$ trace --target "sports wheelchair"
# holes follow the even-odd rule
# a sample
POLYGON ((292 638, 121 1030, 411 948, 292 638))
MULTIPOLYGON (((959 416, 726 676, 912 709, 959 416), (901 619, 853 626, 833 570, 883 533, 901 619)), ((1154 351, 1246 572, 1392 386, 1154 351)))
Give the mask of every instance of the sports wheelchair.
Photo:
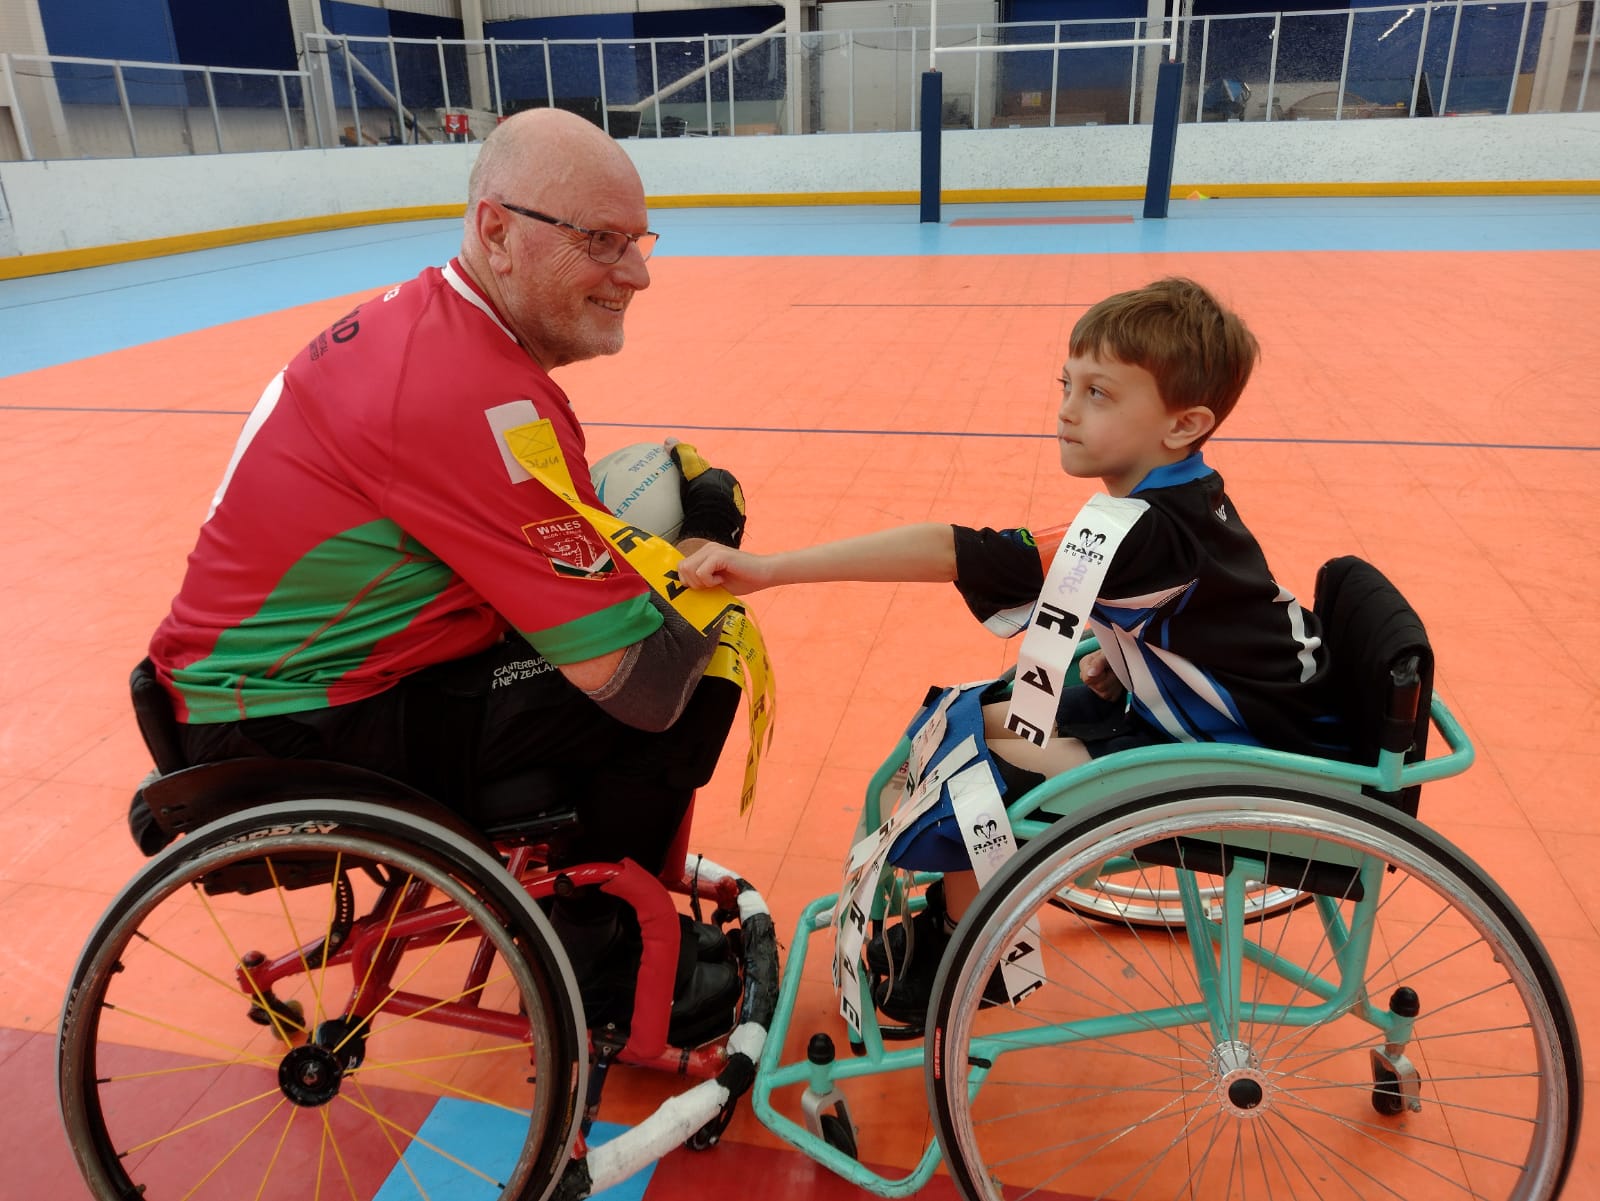
MULTIPOLYGON (((1379 572, 1349 557, 1324 566, 1315 592, 1353 750, 1349 762, 1212 744, 1121 751, 1050 779, 1008 805, 1009 824, 1024 846, 982 890, 942 955, 925 1030, 879 1024, 871 999, 878 980, 862 960, 843 979, 849 1055, 821 1031, 785 1063, 810 941, 845 918, 839 896, 820 897, 802 912, 779 986, 772 926, 757 892, 725 870, 689 859, 675 890, 715 897, 718 922, 738 917, 744 980, 737 1027, 705 1048, 670 1049, 663 1037, 673 910, 659 882, 628 865, 550 869, 560 818, 483 833, 379 776, 253 765, 177 772, 150 786, 152 805, 182 838, 152 861, 115 900, 82 953, 62 1015, 58 1069, 62 1108, 79 1163, 97 1198, 274 1197, 578 1199, 682 1143, 708 1145, 746 1087, 759 1121, 818 1162, 878 1196, 910 1195, 944 1165, 962 1197, 1247 1198, 1473 1197, 1540 1201, 1558 1196, 1576 1150, 1583 1075, 1573 1015, 1545 949, 1512 903, 1465 855, 1416 820, 1421 785, 1466 770, 1474 754, 1459 724, 1432 692, 1432 659, 1420 621, 1379 572), (647 941, 630 1035, 586 1032, 572 973, 536 899, 598 879, 637 906, 647 941), (903 1175, 868 1168, 847 1093, 862 1076, 921 1071, 936 1137, 903 1175), (614 1142, 590 1149, 582 1138, 610 1062, 679 1067, 701 1081, 614 1142), (996 1004, 991 979, 1022 951, 1037 952, 1031 984, 996 1004), (1447 752, 1426 757, 1430 727, 1447 752)), ((886 869, 873 884, 870 921, 917 908, 916 884, 886 869)), ((862 832, 880 825, 879 803, 911 752, 903 739, 867 786, 862 832)))
MULTIPOLYGON (((810 1037, 803 1060, 781 1063, 810 939, 844 922, 845 894, 817 899, 801 915, 751 1102, 760 1121, 817 1160, 878 1196, 914 1193, 943 1165, 966 1201, 1035 1197, 1177 1199, 1444 1197, 1548 1199, 1559 1195, 1576 1149, 1583 1079, 1573 1015, 1547 952, 1507 895, 1460 851, 1416 820, 1421 785, 1466 770, 1474 753, 1459 724, 1432 691, 1432 656, 1421 622, 1395 588, 1371 565, 1347 556, 1321 568, 1315 597, 1352 753, 1348 762, 1208 743, 1123 750, 1058 775, 1006 806, 1020 849, 983 888, 944 949, 923 1029, 884 1026, 873 1009, 874 976, 864 955, 842 979, 841 1011, 856 1016, 846 1057, 825 1031, 810 1037), (862 1165, 846 1088, 861 1076, 921 1070, 936 1137, 905 1175, 884 1174, 862 1165), (1027 956, 1034 967, 1019 989, 1003 969, 1027 956), (1430 726, 1444 738, 1446 754, 1425 757, 1430 726)), ((872 831, 912 748, 903 738, 868 786, 861 835, 872 831)), ((874 929, 894 910, 916 911, 906 880, 886 869, 870 895, 874 929)))
MULTIPOLYGON (((624 1179, 680 1143, 702 1150, 716 1144, 750 1082, 777 994, 778 957, 771 919, 758 892, 725 868, 686 853, 687 818, 659 879, 632 862, 568 864, 562 848, 578 824, 571 809, 549 808, 475 828, 438 803, 382 775, 329 762, 247 759, 185 767, 165 694, 145 663, 133 675, 134 708, 158 770, 142 784, 133 810, 156 824, 133 829, 147 851, 179 834, 114 899, 79 958, 63 1009, 58 1046, 58 1095, 72 1150, 95 1198, 466 1199, 579 1199, 624 1179), (572 966, 542 906, 583 890, 607 892, 633 908, 642 943, 630 1015, 589 1030, 572 966), (607 1073, 614 1063, 656 1068, 698 1081, 615 1139, 588 1145, 607 1073), (736 962, 743 987, 715 1027, 674 1024, 673 989, 681 952, 706 956, 701 935, 715 929, 710 950, 736 962), (682 924, 672 893, 688 897, 695 925, 682 924)), ((494 785, 496 797, 554 797, 553 782, 539 773, 494 785)), ((629 1014, 625 998, 606 1009, 629 1014)))

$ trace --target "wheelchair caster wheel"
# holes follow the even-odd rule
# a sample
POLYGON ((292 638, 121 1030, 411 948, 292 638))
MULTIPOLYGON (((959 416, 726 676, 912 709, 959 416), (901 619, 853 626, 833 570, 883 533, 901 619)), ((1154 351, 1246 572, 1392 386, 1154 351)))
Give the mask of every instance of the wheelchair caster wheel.
POLYGON ((858 1147, 854 1133, 848 1121, 841 1117, 830 1114, 825 1114, 820 1116, 820 1128, 821 1136, 828 1145, 840 1151, 853 1160, 859 1161, 858 1147))
POLYGON ((737 1097, 722 1108, 715 1117, 692 1135, 685 1142, 685 1147, 692 1151, 704 1151, 716 1146, 723 1134, 731 1123, 737 1107, 737 1097))
POLYGON ((252 1003, 247 1015, 252 1022, 265 1027, 280 1026, 282 1035, 287 1038, 305 1029, 303 1005, 297 1000, 282 1001, 269 991, 263 993, 264 1007, 260 1002, 252 1003))
POLYGON ((1406 1108, 1406 1100, 1402 1092, 1399 1077, 1381 1066, 1374 1066, 1375 1080, 1371 1100, 1374 1110, 1382 1116, 1393 1117, 1400 1115, 1406 1108))

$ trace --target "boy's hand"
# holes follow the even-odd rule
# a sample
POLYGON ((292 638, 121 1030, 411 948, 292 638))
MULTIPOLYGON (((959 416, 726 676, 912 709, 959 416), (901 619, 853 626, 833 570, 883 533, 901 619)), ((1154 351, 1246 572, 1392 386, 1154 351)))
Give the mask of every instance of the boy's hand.
POLYGON ((682 560, 677 569, 680 580, 689 587, 702 589, 722 587, 738 596, 772 585, 773 581, 767 557, 746 552, 715 543, 705 543, 682 560))
POLYGON ((1118 700, 1125 692, 1123 684, 1111 670, 1106 656, 1101 650, 1094 650, 1083 656, 1079 663, 1079 672, 1082 682, 1101 698, 1110 701, 1118 700))

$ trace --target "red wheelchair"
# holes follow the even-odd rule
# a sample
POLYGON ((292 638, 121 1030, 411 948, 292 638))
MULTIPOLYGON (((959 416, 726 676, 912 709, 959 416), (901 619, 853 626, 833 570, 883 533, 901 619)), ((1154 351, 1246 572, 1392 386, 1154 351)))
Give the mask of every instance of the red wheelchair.
POLYGON ((562 844, 577 822, 571 811, 547 811, 481 830, 408 787, 371 772, 326 762, 245 759, 185 768, 176 757, 169 710, 135 673, 135 708, 159 769, 141 791, 163 838, 179 835, 124 887, 96 928, 74 971, 61 1019, 58 1071, 61 1109, 83 1176, 96 1198, 354 1199, 427 1198, 578 1199, 626 1177, 682 1142, 700 1149, 716 1142, 753 1077, 777 997, 778 958, 771 919, 758 892, 730 871, 685 852, 687 822, 663 879, 630 862, 563 865, 562 844), (571 966, 544 910, 554 899, 596 890, 620 899, 636 913, 643 947, 630 1015, 590 1031, 571 966), (673 1022, 673 986, 684 930, 674 893, 727 939, 711 939, 741 973, 739 996, 712 1033, 673 1022), (609 1068, 620 1063, 667 1070, 696 1082, 619 1137, 591 1148, 586 1140, 609 1068))

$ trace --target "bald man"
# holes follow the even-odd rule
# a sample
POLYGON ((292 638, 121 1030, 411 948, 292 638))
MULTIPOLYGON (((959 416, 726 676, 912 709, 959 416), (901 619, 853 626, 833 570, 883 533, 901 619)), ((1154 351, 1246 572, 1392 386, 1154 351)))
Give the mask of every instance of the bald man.
MULTIPOLYGON (((577 511, 529 473, 508 448, 505 431, 534 425, 584 502, 595 507, 583 431, 552 370, 622 349, 628 306, 651 283, 646 260, 653 246, 642 183, 626 153, 595 125, 549 108, 510 117, 484 142, 470 179, 460 256, 362 304, 315 337, 270 384, 245 423, 169 614, 149 645, 149 668, 170 696, 188 764, 251 756, 327 759, 375 770, 422 790, 488 829, 553 803, 579 809, 574 861, 631 859, 657 872, 695 789, 710 778, 737 705, 737 686, 703 674, 717 642, 686 623, 577 511), (520 785, 535 768, 550 787, 532 793, 520 785)), ((738 545, 744 506, 733 476, 712 468, 685 484, 683 550, 711 540, 738 545)), ((615 934, 637 961, 636 935, 602 904, 566 914, 580 927, 569 942, 602 949, 615 934)), ((148 851, 161 841, 135 803, 134 832, 148 851)), ((721 976, 693 983, 701 994, 738 987, 721 976)), ((598 1000, 615 980, 584 990, 598 1000)))

